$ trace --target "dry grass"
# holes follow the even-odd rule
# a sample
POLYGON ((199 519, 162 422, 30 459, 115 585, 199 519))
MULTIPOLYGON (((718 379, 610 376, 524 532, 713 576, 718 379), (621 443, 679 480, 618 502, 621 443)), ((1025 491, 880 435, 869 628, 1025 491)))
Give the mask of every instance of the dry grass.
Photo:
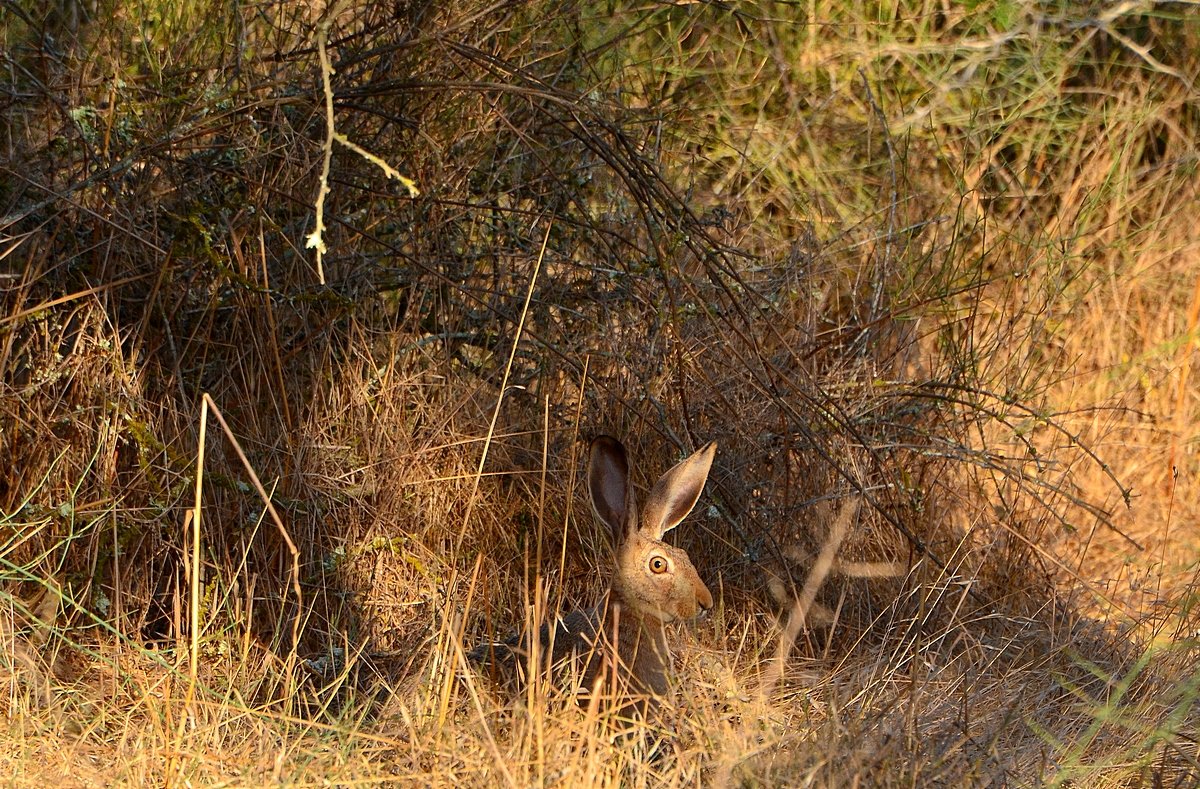
POLYGON ((292 3, 54 4, 16 1, 0 10, 5 56, 0 427, 0 688, 4 689, 0 759, 13 785, 232 784, 879 786, 1193 786, 1200 780, 1197 747, 1200 472, 1198 171, 1200 18, 1187 4, 901 3, 865 11, 853 3, 540 5, 347 3, 326 14, 292 3), (678 697, 642 737, 616 738, 620 724, 539 686, 514 702, 464 668, 462 647, 599 596, 609 551, 580 498, 582 447, 598 431, 627 438, 640 483, 710 438, 721 450, 693 522, 678 536, 719 601, 712 617, 679 630, 678 697), (327 30, 332 103, 322 89, 319 30, 327 30), (417 183, 419 196, 384 174, 381 161, 417 183), (321 216, 324 253, 305 247, 321 216))

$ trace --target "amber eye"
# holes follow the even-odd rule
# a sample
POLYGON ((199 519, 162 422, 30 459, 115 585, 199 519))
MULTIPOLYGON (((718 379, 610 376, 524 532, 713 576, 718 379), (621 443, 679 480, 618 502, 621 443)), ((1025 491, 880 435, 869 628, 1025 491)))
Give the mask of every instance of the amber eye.
POLYGON ((668 569, 668 562, 663 556, 655 555, 649 560, 649 567, 651 571, 656 574, 664 574, 668 569))

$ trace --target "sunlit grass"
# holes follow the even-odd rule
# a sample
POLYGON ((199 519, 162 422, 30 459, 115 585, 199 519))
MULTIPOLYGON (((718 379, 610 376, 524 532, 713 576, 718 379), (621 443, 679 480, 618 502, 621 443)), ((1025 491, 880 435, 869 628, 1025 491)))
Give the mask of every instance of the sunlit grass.
POLYGON ((1186 5, 996 2, 610 4, 607 8, 347 5, 330 28, 336 128, 421 184, 421 196, 405 194, 352 151, 333 152, 322 285, 304 238, 311 230, 327 118, 314 41, 320 8, 189 3, 111 3, 77 16, 20 3, 5 11, 9 96, 0 192, 3 199, 0 445, 11 457, 0 479, 0 764, 13 785, 850 786, 998 785, 1183 786, 1196 782, 1200 472, 1198 171, 1200 18, 1186 5), (597 598, 607 584, 608 546, 580 494, 581 448, 594 432, 619 433, 647 463, 636 482, 711 438, 721 443, 713 477, 682 540, 719 602, 711 617, 675 632, 678 685, 663 717, 626 727, 549 686, 512 700, 464 665, 463 647, 597 598), (204 453, 197 448, 202 393, 221 409, 281 518, 275 523, 229 441, 211 426, 204 453), (793 644, 779 644, 822 550, 837 540, 793 644), (200 551, 194 551, 189 514, 202 461, 200 551))

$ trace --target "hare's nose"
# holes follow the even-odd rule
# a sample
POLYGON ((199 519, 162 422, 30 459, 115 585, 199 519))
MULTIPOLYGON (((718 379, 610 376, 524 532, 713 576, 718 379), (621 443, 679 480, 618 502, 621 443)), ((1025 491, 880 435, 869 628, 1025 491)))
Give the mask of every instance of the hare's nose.
POLYGON ((713 599, 711 593, 702 582, 697 589, 697 601, 700 607, 704 611, 709 611, 713 606, 713 599))

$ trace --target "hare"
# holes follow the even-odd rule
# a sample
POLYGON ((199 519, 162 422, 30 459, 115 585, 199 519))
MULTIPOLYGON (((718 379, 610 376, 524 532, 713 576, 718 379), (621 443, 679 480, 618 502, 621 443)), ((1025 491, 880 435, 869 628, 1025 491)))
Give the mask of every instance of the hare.
MULTIPOLYGON (((648 701, 664 695, 668 689, 672 661, 664 627, 671 622, 690 619, 711 608, 714 600, 685 552, 662 541, 663 535, 681 522, 694 507, 704 487, 716 450, 716 443, 710 443, 666 472, 652 487, 640 519, 624 447, 613 437, 601 436, 591 442, 587 483, 593 511, 612 532, 616 555, 614 575, 605 601, 590 609, 572 611, 560 617, 553 629, 544 624, 538 632, 542 670, 578 660, 580 686, 571 690, 595 693, 602 684, 610 697, 635 695, 648 701)), ((500 643, 485 643, 470 652, 469 659, 490 669, 493 676, 511 687, 522 683, 528 652, 528 641, 517 636, 500 643)), ((580 704, 589 698, 582 694, 580 704)))

